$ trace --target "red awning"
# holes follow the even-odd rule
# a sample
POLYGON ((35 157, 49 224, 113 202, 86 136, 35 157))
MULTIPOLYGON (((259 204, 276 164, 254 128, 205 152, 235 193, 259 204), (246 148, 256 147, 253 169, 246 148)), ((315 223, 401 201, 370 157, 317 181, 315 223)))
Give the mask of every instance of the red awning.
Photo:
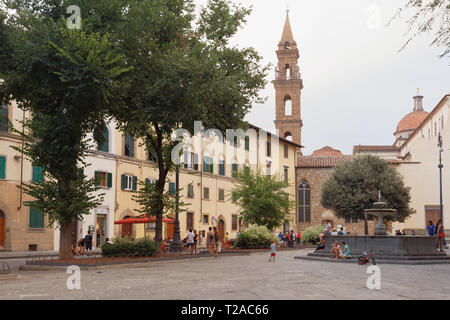
MULTIPOLYGON (((144 217, 140 216, 142 217, 132 217, 114 222, 114 224, 131 224, 148 223, 152 223, 156 222, 156 217, 152 216, 150 218, 148 217, 144 217)), ((175 221, 173 219, 163 218, 163 222, 166 223, 170 223, 175 221)))

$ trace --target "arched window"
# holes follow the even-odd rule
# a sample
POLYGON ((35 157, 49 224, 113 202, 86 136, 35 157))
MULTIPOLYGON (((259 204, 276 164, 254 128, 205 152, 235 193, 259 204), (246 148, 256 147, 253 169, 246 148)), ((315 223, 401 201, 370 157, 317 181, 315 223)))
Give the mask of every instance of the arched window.
POLYGON ((285 69, 285 75, 287 80, 291 78, 291 70, 289 64, 286 64, 285 69))
POLYGON ((285 133, 285 139, 292 142, 293 141, 292 134, 290 132, 286 132, 288 133, 285 133))
POLYGON ((134 151, 135 153, 134 144, 134 138, 128 133, 126 133, 125 136, 124 155, 130 157, 134 157, 134 151))
POLYGON ((292 116, 292 101, 290 96, 286 96, 284 101, 285 109, 285 116, 292 116))
POLYGON ((304 178, 298 187, 298 204, 299 212, 298 216, 299 222, 310 222, 311 220, 311 198, 310 191, 311 191, 309 183, 308 183, 304 178))
POLYGON ((287 43, 286 41, 284 46, 286 51, 289 51, 290 49, 290 44, 287 40, 287 43))
POLYGON ((102 145, 98 147, 98 150, 104 152, 109 152, 109 131, 105 123, 103 130, 103 133, 104 141, 102 145))

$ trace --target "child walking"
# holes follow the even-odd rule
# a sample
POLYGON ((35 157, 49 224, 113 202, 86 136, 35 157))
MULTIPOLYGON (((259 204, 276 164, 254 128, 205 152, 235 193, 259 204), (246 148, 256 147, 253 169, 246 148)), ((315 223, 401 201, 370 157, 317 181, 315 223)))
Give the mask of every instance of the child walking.
POLYGON ((272 240, 272 242, 270 246, 271 254, 270 259, 269 257, 269 262, 273 259, 274 263, 275 262, 276 252, 276 247, 277 247, 274 240, 272 240))

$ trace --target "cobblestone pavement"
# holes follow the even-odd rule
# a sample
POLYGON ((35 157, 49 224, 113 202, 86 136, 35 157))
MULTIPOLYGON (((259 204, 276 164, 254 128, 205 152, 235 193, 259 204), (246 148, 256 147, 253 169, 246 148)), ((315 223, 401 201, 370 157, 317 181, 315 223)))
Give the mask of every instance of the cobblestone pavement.
POLYGON ((118 266, 111 268, 81 271, 81 290, 68 290, 66 284, 68 276, 64 270, 50 271, 21 271, 19 280, 0 280, 0 299, 85 299, 89 300, 104 299, 214 299, 222 300, 235 299, 395 299, 450 299, 450 265, 411 266, 399 265, 379 265, 381 272, 381 290, 371 290, 366 287, 367 278, 371 275, 366 273, 367 267, 354 264, 341 264, 294 259, 295 255, 306 254, 306 250, 300 251, 279 252, 275 263, 268 261, 269 254, 255 254, 248 256, 228 256, 210 257, 179 261, 154 262, 137 266, 118 266))

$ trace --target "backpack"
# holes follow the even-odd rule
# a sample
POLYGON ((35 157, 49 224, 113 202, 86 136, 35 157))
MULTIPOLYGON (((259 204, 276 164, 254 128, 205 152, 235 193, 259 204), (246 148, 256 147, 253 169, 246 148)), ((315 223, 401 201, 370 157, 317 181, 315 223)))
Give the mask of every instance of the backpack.
POLYGON ((343 235, 343 232, 340 230, 338 233, 338 235, 343 235))

